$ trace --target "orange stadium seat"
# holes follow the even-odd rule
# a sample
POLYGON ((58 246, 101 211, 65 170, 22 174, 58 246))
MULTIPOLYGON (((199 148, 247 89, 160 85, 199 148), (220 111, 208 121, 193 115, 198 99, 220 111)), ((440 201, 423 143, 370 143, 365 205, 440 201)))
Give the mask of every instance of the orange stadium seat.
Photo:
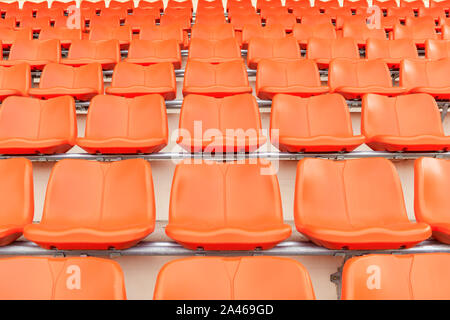
POLYGON ((245 25, 250 25, 261 26, 261 20, 258 14, 254 13, 249 14, 243 13, 245 14, 234 14, 230 17, 228 18, 235 31, 241 31, 243 30, 245 25))
POLYGON ((391 7, 387 9, 387 16, 394 16, 398 18, 403 21, 405 21, 407 17, 414 18, 415 16, 413 9, 408 7, 391 7))
MULTIPOLYGON (((138 8, 148 9, 152 8, 156 8, 157 9, 162 13, 164 10, 164 4, 162 0, 151 1, 141 0, 138 3, 138 8)), ((134 15, 134 10, 133 13, 134 15)))
POLYGON ((355 11, 359 8, 365 8, 369 6, 367 1, 365 0, 344 0, 343 3, 343 7, 347 7, 351 8, 352 11, 355 11))
POLYGON ((121 26, 113 27, 105 25, 98 25, 92 27, 89 33, 89 40, 119 40, 120 46, 128 46, 132 38, 132 31, 130 26, 121 26))
POLYGON ((54 165, 49 179, 41 223, 25 225, 24 235, 27 239, 46 249, 55 248, 62 250, 93 249, 91 250, 125 249, 135 245, 144 238, 153 232, 155 223, 155 204, 151 168, 149 162, 143 159, 133 159, 111 162, 104 162, 84 160, 64 159, 54 165))
POLYGON ((166 146, 168 142, 168 131, 167 118, 164 100, 161 95, 153 94, 132 98, 127 98, 109 95, 99 95, 93 98, 90 104, 86 121, 85 136, 77 139, 77 145, 90 153, 101 153, 105 154, 112 153, 150 153, 157 152, 166 146))
POLYGON ((265 21, 268 17, 274 15, 276 16, 286 14, 288 13, 288 8, 283 6, 279 6, 281 7, 265 7, 261 9, 260 14, 261 19, 265 21))
POLYGON ((116 95, 127 97, 134 97, 149 94, 159 94, 163 96, 165 100, 173 100, 176 96, 176 82, 173 64, 168 62, 153 64, 154 65, 145 66, 124 62, 120 62, 115 66, 113 74, 111 86, 106 88, 106 93, 116 95))
POLYGON ((80 8, 82 9, 85 8, 94 9, 97 11, 101 11, 101 10, 106 8, 106 6, 105 1, 101 1, 93 0, 92 1, 88 0, 82 0, 80 4, 80 8))
POLYGON ((432 17, 435 21, 439 21, 441 19, 445 19, 446 17, 446 13, 444 8, 442 7, 432 7, 434 8, 426 7, 420 7, 418 13, 419 11, 418 16, 420 17, 424 17, 428 16, 432 17))
MULTIPOLYGON (((251 5, 250 6, 246 6, 242 7, 234 6, 229 7, 228 12, 228 20, 229 20, 235 15, 251 15, 256 14, 256 12, 255 8, 251 5)), ((258 13, 258 17, 260 17, 259 15, 258 13)))
POLYGON ((200 95, 190 94, 185 97, 181 110, 179 127, 180 132, 177 143, 189 152, 251 152, 255 150, 266 142, 266 138, 262 135, 259 108, 255 98, 250 94, 242 94, 234 95, 222 98, 217 98, 200 95), (200 132, 197 133, 196 122, 201 121, 201 125, 200 132), (196 134, 201 134, 201 136, 196 136, 196 134))
POLYGON ((9 67, 0 67, 0 101, 3 101, 6 97, 11 96, 28 96, 28 92, 31 85, 31 70, 28 64, 23 63, 9 67))
POLYGON ((47 1, 33 2, 35 1, 24 1, 22 8, 24 10, 31 10, 35 12, 41 9, 48 9, 49 7, 49 2, 47 1))
POLYGON ((218 16, 225 17, 224 15, 224 11, 223 7, 197 7, 195 18, 196 23, 198 18, 198 17, 205 18, 206 18, 209 16, 218 16))
POLYGON ((450 279, 447 272, 450 265, 450 254, 446 253, 427 253, 425 254, 391 255, 368 255, 349 259, 344 265, 342 279, 342 300, 448 300, 450 297, 450 279))
POLYGON ((39 40, 45 40, 58 39, 62 47, 67 48, 71 45, 74 40, 82 40, 82 34, 81 29, 74 29, 63 27, 46 27, 42 28, 39 34, 39 40))
POLYGON ((349 109, 343 97, 338 94, 327 94, 304 98, 283 94, 278 94, 273 98, 272 105, 270 129, 271 129, 271 143, 283 152, 332 152, 351 151, 360 145, 364 143, 365 139, 362 135, 355 136, 353 133, 349 109))
POLYGON ((386 34, 384 29, 371 29, 365 24, 353 23, 343 24, 342 31, 342 36, 351 38, 355 39, 360 47, 364 47, 368 39, 372 38, 379 39, 386 39, 386 34))
POLYGON ((8 17, 4 19, 0 19, 0 28, 7 28, 14 29, 16 26, 16 18, 14 17, 8 17))
POLYGON ((252 1, 250 0, 228 0, 227 3, 227 11, 228 11, 233 8, 253 8, 252 1))
POLYGON ((325 24, 312 25, 302 24, 298 24, 294 26, 293 32, 293 36, 298 42, 302 48, 306 48, 308 41, 313 38, 317 38, 329 40, 336 39, 337 37, 336 31, 334 27, 331 23, 323 23, 325 24))
POLYGON ((41 9, 36 12, 36 18, 45 17, 49 17, 52 22, 54 18, 64 16, 65 12, 66 11, 62 8, 44 8, 46 9, 41 9))
POLYGON ((322 159, 305 158, 299 161, 297 172, 294 211, 296 229, 316 244, 331 249, 370 250, 408 248, 431 237, 431 228, 426 223, 415 223, 408 220, 399 177, 393 164, 389 160, 382 158, 366 158, 338 161, 322 159))
POLYGON ((330 92, 334 92, 342 94, 347 99, 360 99, 364 94, 372 93, 390 96, 395 96, 406 92, 402 86, 398 87, 393 86, 390 72, 386 63, 381 60, 368 60, 334 59, 329 66, 329 76, 328 83, 330 87, 330 92))
POLYGON ((331 24, 332 20, 330 16, 325 14, 317 14, 319 15, 313 14, 303 14, 305 15, 300 15, 301 24, 311 26, 319 25, 324 24, 331 24))
POLYGON ((133 9, 133 13, 132 15, 128 15, 127 18, 129 18, 133 16, 138 17, 139 17, 145 16, 150 17, 153 19, 153 16, 155 20, 159 20, 161 17, 161 12, 158 7, 139 7, 133 9))
POLYGON ((15 257, 0 259, 0 299, 5 300, 126 300, 126 294, 124 276, 119 264, 112 260, 89 257, 54 258, 42 257, 15 257))
POLYGON ((5 13, 9 10, 19 10, 19 1, 15 1, 13 2, 1 2, 0 5, 0 11, 1 13, 5 13))
POLYGON ((445 10, 449 10, 450 6, 450 0, 430 0, 429 2, 429 6, 432 8, 437 7, 441 7, 445 9, 445 10))
POLYGON ((186 32, 185 34, 179 25, 170 25, 168 26, 144 26, 141 30, 139 34, 139 39, 144 40, 168 40, 175 39, 182 49, 187 48, 189 40, 186 32))
POLYGON ((195 39, 200 38, 198 39, 215 40, 221 40, 235 37, 234 36, 234 30, 231 24, 224 23, 224 24, 213 25, 199 24, 195 24, 192 29, 191 39, 195 39))
POLYGON ((291 94, 304 97, 326 93, 330 90, 328 86, 322 86, 317 65, 313 60, 302 59, 294 61, 279 61, 263 60, 259 62, 257 70, 256 81, 256 94, 261 99, 272 99, 278 93, 282 93, 291 94))
POLYGON ((190 11, 193 11, 193 4, 191 0, 169 0, 167 4, 166 10, 172 8, 189 8, 190 11))
POLYGON ((188 19, 192 19, 193 17, 193 13, 191 9, 190 8, 176 7, 171 7, 169 6, 165 9, 164 14, 164 15, 177 16, 186 16, 190 18, 188 19))
POLYGON ((445 136, 438 107, 432 96, 421 93, 415 94, 403 95, 391 98, 383 96, 372 94, 365 95, 362 100, 362 111, 361 132, 367 139, 366 144, 375 151, 388 151, 393 152, 402 151, 415 152, 447 150, 450 146, 450 137, 445 136))
POLYGON ((192 163, 190 159, 176 165, 171 191, 169 215, 169 222, 165 229, 167 235, 187 248, 194 249, 201 247, 206 250, 252 250, 256 248, 269 249, 290 236, 291 232, 291 227, 283 222, 281 199, 278 180, 270 161, 256 160, 248 160, 236 162, 208 162, 204 161, 192 163))
POLYGON ((257 0, 257 5, 256 7, 258 12, 260 12, 262 8, 267 7, 281 7, 282 5, 282 1, 280 0, 257 0))
POLYGON ((426 39, 438 39, 438 35, 436 31, 434 23, 430 22, 418 22, 411 25, 401 25, 399 24, 395 25, 392 34, 392 39, 411 39, 415 42, 416 46, 424 48, 426 39))
POLYGON ((195 22, 196 24, 211 25, 222 24, 226 24, 227 22, 225 17, 223 13, 217 13, 215 14, 206 14, 196 15, 195 22))
POLYGON ((160 24, 161 26, 165 26, 175 24, 179 25, 182 29, 187 31, 191 29, 191 17, 186 15, 176 15, 164 14, 160 19, 160 24))
POLYGON ((74 40, 70 46, 67 58, 61 60, 62 64, 68 65, 76 67, 93 63, 100 63, 104 69, 113 69, 116 64, 119 63, 121 58, 120 53, 120 46, 118 40, 101 40, 97 41, 91 40, 74 40))
POLYGON ((75 145, 75 141, 77 134, 77 129, 75 107, 75 103, 72 97, 68 96, 64 96, 46 100, 42 100, 25 97, 19 97, 11 96, 4 100, 0 109, 0 154, 46 154, 63 153, 69 150, 75 145))
POLYGON ((50 27, 51 25, 50 18, 48 17, 32 18, 34 17, 24 17, 20 19, 20 28, 31 28, 33 32, 40 32, 41 29, 46 27, 50 27))
POLYGON ((187 63, 185 70, 183 88, 183 95, 194 94, 201 94, 216 97, 223 97, 236 94, 245 93, 251 93, 252 89, 249 82, 245 65, 243 61, 241 60, 230 61, 217 64, 213 64, 192 60, 187 63))
POLYGON ((308 0, 286 0, 285 2, 285 6, 290 10, 292 11, 296 9, 297 8, 310 8, 311 6, 311 2, 308 0))
POLYGON ((78 67, 74 67, 61 64, 49 63, 43 69, 38 88, 31 88, 27 91, 31 96, 48 99, 49 98, 67 95, 71 96, 78 100, 90 100, 93 96, 103 93, 103 78, 101 65, 97 63, 94 63, 78 67))
POLYGON ((425 7, 425 5, 423 1, 421 0, 399 0, 400 2, 400 7, 404 7, 411 8, 416 11, 418 11, 421 7, 425 7))
POLYGON ((198 61, 212 63, 219 63, 238 60, 242 61, 240 48, 239 44, 235 38, 231 38, 220 40, 207 40, 199 38, 195 38, 191 40, 189 47, 189 53, 188 57, 189 61, 195 60, 198 61))
POLYGON ((190 257, 172 261, 164 265, 158 275, 154 293, 154 300, 203 300, 207 299, 230 300, 245 300, 249 299, 274 300, 315 300, 315 295, 309 274, 305 267, 295 260, 281 257, 190 257))
POLYGON ((450 23, 445 22, 441 27, 442 37, 443 40, 450 40, 450 23))
POLYGON ((5 13, 4 17, 7 19, 11 18, 15 18, 16 22, 20 23, 22 19, 27 18, 33 18, 33 11, 30 9, 13 9, 9 8, 5 13))
POLYGON ((5 246, 13 242, 21 236, 25 226, 33 221, 34 208, 33 187, 33 180, 32 165, 30 161, 24 158, 12 158, 0 160, 0 171, 2 178, 0 181, 0 197, 2 204, 2 214, 0 217, 0 246, 5 246))
POLYGON ((338 0, 314 0, 314 7, 316 7, 320 8, 321 11, 323 11, 328 8, 336 8, 340 7, 338 0))
POLYGON ((173 64, 175 69, 181 69, 181 53, 179 44, 176 39, 164 40, 145 40, 135 39, 131 41, 128 52, 128 56, 124 61, 145 66, 157 63, 165 62, 169 62, 173 64))
POLYGON ((111 28, 115 27, 119 27, 121 23, 121 18, 119 15, 115 15, 99 16, 95 15, 91 17, 89 17, 89 29, 91 29, 94 27, 101 27, 105 28, 107 27, 111 28))
POLYGON ((448 186, 450 173, 450 162, 445 159, 420 158, 415 161, 414 178, 415 183, 414 202, 415 217, 418 221, 429 224, 432 229, 434 239, 446 244, 450 244, 450 224, 449 203, 446 188, 448 186))
POLYGON ((344 24, 367 24, 368 17, 365 15, 351 15, 349 16, 337 16, 335 23, 336 29, 336 30, 340 30, 343 28, 344 24))
POLYGON ((284 13, 286 14, 274 15, 269 15, 266 20, 266 24, 267 26, 276 25, 281 25, 287 32, 291 32, 297 23, 296 17, 293 14, 289 13, 284 13))
POLYGON ((286 33, 283 27, 279 25, 266 26, 256 25, 244 25, 242 33, 242 40, 243 48, 246 49, 250 40, 253 38, 271 38, 278 39, 286 37, 286 33))
POLYGON ((320 9, 317 7, 295 7, 292 9, 292 13, 296 16, 297 19, 301 20, 303 16, 317 16, 317 18, 322 19, 320 18, 326 17, 332 19, 328 15, 320 13, 320 9))
POLYGON ((66 10, 70 6, 76 6, 76 1, 71 1, 65 2, 56 0, 51 2, 51 8, 53 9, 58 8, 66 10))
POLYGON ((448 75, 450 72, 450 59, 444 59, 435 61, 425 60, 426 59, 420 60, 405 59, 401 62, 400 69, 400 87, 404 87, 409 93, 427 93, 433 96, 437 99, 450 99, 450 79, 448 75))
POLYGON ((26 63, 33 69, 43 70, 41 69, 49 63, 59 63, 61 58, 61 48, 59 40, 16 40, 11 47, 9 56, 7 60, 0 60, 0 65, 5 66, 11 66, 26 63))
POLYGON ((120 8, 128 10, 130 12, 133 10, 134 6, 134 1, 132 0, 123 1, 111 0, 109 3, 108 8, 120 8))
POLYGON ((133 32, 140 32, 143 27, 147 25, 152 26, 156 25, 156 17, 154 16, 140 15, 129 15, 125 20, 125 24, 123 25, 130 26, 133 32))
POLYGON ((352 11, 350 7, 328 7, 330 8, 325 8, 325 12, 324 13, 332 18, 333 21, 335 21, 339 15, 339 17, 347 17, 352 16, 352 11))
POLYGON ((425 42, 425 58, 431 60, 437 60, 450 58, 450 41, 448 40, 436 40, 430 39, 425 42))
POLYGON ((400 39, 396 40, 378 39, 368 39, 366 46, 366 59, 372 60, 379 59, 383 60, 387 64, 389 68, 399 68, 400 63, 404 58, 413 59, 418 59, 419 57, 417 49, 413 40, 411 39, 400 39))
POLYGON ((255 38, 251 39, 248 46, 247 61, 248 67, 251 69, 256 69, 259 62, 264 59, 268 59, 278 61, 282 61, 297 60, 301 58, 300 48, 295 38, 291 37, 286 37, 279 39, 273 39, 255 38))
POLYGON ((359 59, 360 57, 358 46, 355 40, 351 38, 323 39, 324 38, 310 38, 308 42, 307 47, 306 58, 309 59, 314 60, 317 64, 319 68, 327 68, 332 60, 336 58, 340 58, 359 59))

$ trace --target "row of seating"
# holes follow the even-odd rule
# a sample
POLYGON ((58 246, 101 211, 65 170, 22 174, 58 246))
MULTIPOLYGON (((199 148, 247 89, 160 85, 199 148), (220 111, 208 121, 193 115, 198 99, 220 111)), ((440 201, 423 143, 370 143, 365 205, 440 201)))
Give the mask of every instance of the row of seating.
MULTIPOLYGON (((154 291, 154 300, 315 300, 315 294, 308 270, 300 263, 293 259, 277 257, 191 257, 171 261, 160 268, 154 291)), ((90 300, 121 300, 126 299, 126 289, 123 272, 119 264, 111 260, 88 257, 55 258, 33 257, 0 258, 0 300, 42 300, 90 300)), ((342 300, 355 300, 400 299, 404 300, 437 299, 450 299, 448 269, 450 265, 450 254, 440 253, 407 255, 370 255, 352 258, 345 263, 343 271, 342 286, 342 300)))
MULTIPOLYGON (((448 198, 445 194, 450 174, 450 161, 423 157, 415 162, 415 210, 417 222, 408 221, 400 181, 393 164, 384 158, 374 158, 339 161, 308 158, 300 161, 298 165, 295 194, 294 215, 297 230, 317 245, 332 249, 364 250, 409 248, 433 236, 441 242, 450 243, 448 198)), ((49 180, 42 219, 39 223, 33 223, 33 187, 31 162, 22 158, 0 160, 1 181, 0 186, 4 213, 1 217, 0 245, 8 245, 23 234, 28 239, 47 249, 125 249, 133 246, 153 232, 155 225, 155 203, 150 163, 140 158, 109 163, 83 160, 62 160, 54 166, 49 180)), ((172 184, 168 224, 165 228, 166 235, 189 249, 222 250, 252 250, 256 248, 268 249, 291 236, 291 227, 283 222, 281 199, 278 181, 270 162, 261 159, 223 163, 194 160, 185 160, 176 166, 172 184)))

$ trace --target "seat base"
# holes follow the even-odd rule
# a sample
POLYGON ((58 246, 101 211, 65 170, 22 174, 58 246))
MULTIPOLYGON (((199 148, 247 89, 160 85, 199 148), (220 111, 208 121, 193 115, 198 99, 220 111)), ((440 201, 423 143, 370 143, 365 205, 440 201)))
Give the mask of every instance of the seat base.
POLYGON ((362 136, 357 136, 342 138, 330 137, 324 136, 319 137, 303 138, 302 139, 296 138, 280 138, 278 142, 277 140, 272 138, 272 144, 278 148, 282 152, 296 152, 294 153, 303 152, 350 152, 359 146, 364 143, 365 138, 362 136))
POLYGON ((167 140, 163 138, 161 139, 135 140, 114 138, 102 140, 89 139, 85 138, 79 138, 76 144, 89 153, 94 154, 100 153, 103 154, 129 154, 150 153, 154 153, 159 151, 164 148, 167 144, 167 140))

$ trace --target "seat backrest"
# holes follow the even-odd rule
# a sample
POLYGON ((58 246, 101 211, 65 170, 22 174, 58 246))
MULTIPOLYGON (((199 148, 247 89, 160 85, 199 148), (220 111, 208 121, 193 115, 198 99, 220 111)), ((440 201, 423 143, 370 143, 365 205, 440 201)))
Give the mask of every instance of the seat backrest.
POLYGON ((324 24, 312 25, 298 24, 294 26, 293 33, 293 37, 299 42, 307 42, 310 38, 331 39, 336 39, 337 37, 336 32, 334 26, 330 23, 326 23, 324 24))
POLYGON ((400 65, 400 86, 409 90, 414 88, 423 87, 450 87, 450 79, 448 75, 450 71, 450 59, 444 59, 433 61, 422 60, 404 59, 400 65))
POLYGON ((15 65, 10 67, 0 67, 0 89, 14 89, 19 91, 21 95, 26 96, 28 95, 28 91, 31 86, 31 70, 29 65, 24 63, 24 64, 15 65))
POLYGON ((325 229, 356 229, 369 227, 373 228, 380 227, 390 224, 409 223, 406 211, 400 179, 392 162, 383 158, 366 158, 339 161, 309 158, 300 160, 297 169, 294 210, 294 216, 297 229, 301 230, 304 226, 319 226, 325 229))
POLYGON ((61 58, 61 50, 60 41, 56 39, 48 40, 31 40, 17 39, 11 47, 10 54, 8 60, 14 61, 15 60, 45 60, 50 62, 59 63, 61 58))
POLYGON ((96 25, 91 28, 89 35, 89 40, 109 40, 114 39, 127 42, 131 41, 132 35, 132 30, 130 26, 121 26, 113 27, 105 25, 96 25))
POLYGON ((445 23, 441 25, 441 29, 442 37, 443 40, 450 40, 450 24, 446 21, 445 23))
POLYGON ((332 23, 332 19, 331 16, 324 14, 316 15, 310 14, 312 15, 302 15, 301 18, 301 24, 310 26, 326 24, 330 24, 332 23))
POLYGON ((218 85, 235 86, 240 87, 242 86, 249 87, 249 82, 245 65, 242 60, 229 61, 214 65, 206 62, 192 60, 187 63, 185 70, 184 81, 183 87, 195 86, 202 87, 209 87, 218 85))
POLYGON ((410 26, 416 24, 432 25, 434 27, 436 26, 435 21, 435 19, 431 16, 424 16, 420 17, 406 17, 405 24, 405 25, 410 26))
POLYGON ((373 94, 366 94, 362 100, 362 110, 361 133, 369 139, 379 136, 389 136, 406 137, 422 135, 445 136, 440 118, 440 113, 436 103, 432 96, 425 94, 414 94, 402 95, 395 97, 389 97, 373 94))
POLYGON ((387 10, 387 16, 395 16, 404 19, 407 17, 415 17, 415 15, 413 9, 408 7, 389 7, 387 10))
POLYGON ((280 25, 265 26, 257 25, 245 25, 243 29, 242 38, 242 42, 247 44, 253 38, 282 38, 286 37, 286 32, 284 28, 280 25))
POLYGON ((20 28, 29 27, 33 29, 39 29, 43 27, 47 27, 50 26, 50 18, 48 17, 35 17, 37 18, 31 17, 24 17, 20 19, 20 28))
POLYGON ((292 29, 297 23, 296 17, 293 14, 285 12, 287 13, 277 15, 273 14, 269 15, 266 20, 266 24, 267 26, 274 25, 281 25, 287 30, 292 30, 292 29))
POLYGON ((425 55, 426 59, 435 60, 450 58, 450 41, 448 40, 438 40, 430 39, 425 42, 425 55))
POLYGON ((232 59, 241 60, 241 55, 240 46, 235 38, 231 38, 220 40, 207 40, 199 38, 195 38, 190 41, 189 52, 188 59, 208 59, 212 63, 218 62, 222 62, 221 59, 232 59))
POLYGON ((68 59, 79 59, 83 58, 96 59, 114 59, 114 61, 120 61, 120 46, 118 40, 113 39, 111 40, 100 40, 96 41, 92 40, 74 40, 71 45, 69 49, 68 55, 68 59))
POLYGON ((255 13, 247 14, 236 13, 229 17, 230 22, 235 30, 243 30, 244 26, 247 25, 253 25, 260 26, 261 24, 261 20, 258 14, 255 13))
POLYGON ((173 64, 168 62, 160 63, 147 66, 143 66, 126 62, 119 62, 114 69, 111 86, 112 87, 126 88, 135 86, 154 87, 161 88, 170 84, 171 88, 176 88, 176 82, 173 64))
POLYGON ((377 59, 402 59, 406 58, 417 59, 419 58, 417 49, 412 39, 399 39, 395 40, 379 39, 372 39, 367 39, 366 48, 366 58, 370 60, 377 59))
POLYGON ((44 27, 46 28, 42 28, 39 34, 39 40, 49 40, 53 39, 66 40, 81 40, 82 38, 82 34, 81 29, 75 29, 64 27, 44 27))
POLYGON ((352 15, 352 11, 350 7, 327 7, 329 8, 325 8, 325 14, 329 15, 335 19, 336 19, 337 16, 350 16, 352 15))
POLYGON ((124 276, 119 264, 112 260, 89 257, 53 258, 39 257, 14 257, 0 260, 0 299, 7 300, 122 300, 126 299, 124 276))
POLYGON ((7 42, 12 43, 19 39, 27 39, 31 40, 33 35, 32 36, 32 32, 31 28, 25 28, 16 30, 9 28, 4 27, 0 27, 0 36, 2 43, 6 43, 7 42))
POLYGON ((128 25, 135 28, 141 28, 145 25, 156 25, 156 21, 157 17, 156 16, 138 15, 129 15, 125 20, 125 25, 128 25))
POLYGON ((281 39, 259 38, 252 38, 249 43, 248 48, 248 53, 247 58, 249 62, 255 59, 301 59, 300 49, 298 44, 295 38, 291 37, 286 37, 281 39))
POLYGON ((383 9, 386 8, 394 7, 398 7, 397 1, 395 0, 372 0, 372 6, 377 6, 383 9))
POLYGON ((404 25, 398 24, 394 25, 393 34, 393 39, 407 39, 420 40, 425 39, 437 39, 438 35, 435 28, 434 22, 430 23, 425 21, 426 22, 418 22, 408 25, 404 25))
POLYGON ((370 29, 367 24, 361 23, 344 23, 342 28, 343 32, 341 36, 353 38, 358 41, 366 41, 370 38, 382 39, 386 39, 386 35, 384 29, 370 29))
POLYGON ((314 2, 314 6, 319 8, 324 9, 328 8, 333 7, 335 8, 340 7, 339 1, 337 0, 315 0, 314 2))
POLYGON ((134 2, 131 0, 125 1, 121 1, 111 0, 109 4, 108 8, 118 8, 133 9, 134 7, 134 2))
POLYGON ((345 263, 343 270, 342 295, 342 299, 347 300, 437 300, 446 300, 450 298, 450 278, 447 271, 450 265, 450 254, 446 253, 428 253, 424 254, 404 255, 368 255, 361 257, 356 257, 349 260, 345 263))
POLYGON ((232 25, 225 23, 217 25, 198 24, 196 23, 192 28, 191 39, 197 38, 209 40, 221 40, 234 37, 234 30, 232 25))
POLYGON ((345 23, 349 24, 348 23, 362 24, 367 23, 367 19, 368 19, 367 15, 357 14, 356 15, 344 16, 337 16, 335 24, 336 25, 336 29, 342 29, 342 28, 345 23))
POLYGON ((228 300, 253 299, 286 300, 294 299, 307 300, 316 299, 308 272, 299 262, 291 259, 275 257, 234 257, 230 258, 214 257, 199 258, 195 257, 175 260, 166 264, 159 272, 154 293, 154 300, 181 300, 186 299, 195 300, 211 299, 228 300))
POLYGON ((142 27, 139 34, 139 39, 144 40, 164 40, 175 39, 181 45, 184 41, 183 31, 180 26, 176 25, 160 26, 149 26, 145 25, 147 26, 142 27))
POLYGON ((308 59, 329 59, 340 58, 359 59, 360 56, 358 46, 355 40, 351 38, 324 39, 324 38, 310 38, 308 41, 306 57, 308 59))
POLYGON ((214 14, 206 14, 196 15, 195 24, 204 24, 208 25, 219 24, 223 24, 227 23, 226 20, 226 19, 223 13, 218 13, 214 14))
POLYGON ((317 7, 310 7, 306 8, 302 7, 295 7, 294 9, 293 7, 292 13, 299 19, 301 19, 304 15, 311 16, 316 15, 319 19, 321 14, 320 12, 320 9, 317 7))
POLYGON ((39 88, 43 89, 48 88, 62 87, 67 88, 92 88, 100 93, 103 92, 103 79, 102 68, 100 64, 94 63, 78 67, 74 67, 53 63, 49 63, 44 68, 40 79, 39 88))
POLYGON ((421 0, 400 0, 400 7, 418 8, 423 7, 425 6, 424 2, 421 0))

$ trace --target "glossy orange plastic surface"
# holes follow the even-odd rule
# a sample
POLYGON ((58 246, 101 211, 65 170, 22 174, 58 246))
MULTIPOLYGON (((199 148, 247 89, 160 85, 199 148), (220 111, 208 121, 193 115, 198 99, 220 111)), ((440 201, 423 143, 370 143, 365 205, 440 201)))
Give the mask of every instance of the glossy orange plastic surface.
POLYGON ((132 37, 132 31, 130 26, 122 26, 114 27, 106 25, 98 25, 92 27, 89 33, 89 40, 118 40, 121 46, 129 45, 132 37))
POLYGON ((103 69, 113 69, 116 64, 121 61, 120 50, 120 46, 118 40, 101 40, 97 41, 91 40, 74 40, 70 47, 67 58, 61 60, 62 64, 68 65, 76 67, 86 65, 92 63, 97 63, 101 64, 103 69))
POLYGON ((333 25, 329 21, 328 23, 318 24, 313 25, 303 24, 298 24, 294 27, 293 32, 293 36, 298 42, 302 48, 306 48, 308 41, 313 38, 316 38, 329 40, 336 39, 337 37, 336 31, 333 25))
POLYGON ((46 65, 50 63, 59 63, 61 58, 61 48, 59 40, 53 39, 55 40, 16 40, 11 47, 9 56, 7 60, 0 60, 0 66, 11 66, 25 63, 31 66, 31 68, 41 70, 46 65))
POLYGON ((176 25, 160 26, 144 26, 141 30, 139 34, 139 39, 144 40, 170 40, 175 39, 181 48, 187 48, 189 41, 187 34, 185 34, 180 26, 175 24, 176 25))
POLYGON ((450 58, 450 41, 448 40, 434 40, 430 39, 425 42, 425 57, 426 59, 435 60, 446 59, 450 58))
POLYGON ((28 92, 31 85, 31 70, 28 64, 24 63, 9 67, 0 67, 0 102, 4 99, 9 96, 28 96, 28 92))
POLYGON ((162 40, 147 40, 135 39, 131 41, 127 57, 124 61, 145 66, 158 63, 167 62, 172 63, 175 69, 181 69, 181 54, 180 47, 176 39, 162 40))
POLYGON ((278 39, 262 38, 255 38, 251 39, 248 45, 247 60, 248 67, 251 69, 256 69, 259 62, 263 59, 268 59, 278 61, 284 61, 297 60, 301 58, 301 54, 299 45, 294 37, 286 37, 278 39))
POLYGON ((338 58, 359 59, 360 55, 357 43, 354 39, 350 38, 324 39, 322 38, 310 38, 308 42, 307 47, 306 58, 309 59, 314 60, 317 64, 319 68, 328 68, 329 64, 333 59, 338 58))
POLYGON ((71 45, 74 40, 82 40, 82 34, 81 29, 73 29, 65 27, 46 27, 42 28, 39 34, 39 40, 43 40, 58 39, 63 47, 67 48, 71 45))
POLYGON ((403 59, 407 58, 412 59, 418 59, 419 57, 417 49, 415 44, 412 39, 400 39, 396 40, 374 39, 367 39, 366 50, 366 58, 370 60, 379 59, 383 60, 390 68, 399 68, 400 63, 403 59))

